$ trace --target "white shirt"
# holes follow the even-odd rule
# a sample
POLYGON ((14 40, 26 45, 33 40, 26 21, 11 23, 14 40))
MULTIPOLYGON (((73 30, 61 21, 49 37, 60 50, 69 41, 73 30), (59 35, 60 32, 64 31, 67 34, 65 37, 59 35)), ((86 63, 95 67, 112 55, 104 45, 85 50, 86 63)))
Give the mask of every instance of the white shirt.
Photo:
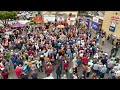
POLYGON ((91 67, 88 67, 86 72, 91 72, 91 67))
POLYGON ((35 44, 35 48, 38 49, 39 49, 38 43, 36 46, 35 44))
POLYGON ((98 64, 94 64, 93 67, 94 70, 98 70, 98 66, 99 68, 98 64))
POLYGON ((78 41, 77 44, 80 45, 80 41, 78 41))
POLYGON ((0 49, 0 50, 2 54, 4 49, 2 48, 0 48, 0 49))
POLYGON ((44 56, 47 57, 48 57, 48 50, 45 54, 44 52, 44 56))
POLYGON ((98 59, 99 56, 97 52, 94 56, 94 58, 98 59))
POLYGON ((104 66, 99 64, 98 67, 99 72, 102 68, 104 66))
POLYGON ((83 57, 83 53, 80 53, 80 57, 83 57))
POLYGON ((42 61, 37 61, 36 63, 38 68, 40 68, 41 65, 42 67, 42 61))
POLYGON ((120 76, 120 70, 119 70, 117 71, 116 72, 116 76, 120 76))
POLYGON ((89 64, 91 68, 93 65, 93 63, 92 62, 88 62, 88 66, 89 64))
POLYGON ((73 69, 71 68, 70 67, 69 73, 73 73, 73 69))

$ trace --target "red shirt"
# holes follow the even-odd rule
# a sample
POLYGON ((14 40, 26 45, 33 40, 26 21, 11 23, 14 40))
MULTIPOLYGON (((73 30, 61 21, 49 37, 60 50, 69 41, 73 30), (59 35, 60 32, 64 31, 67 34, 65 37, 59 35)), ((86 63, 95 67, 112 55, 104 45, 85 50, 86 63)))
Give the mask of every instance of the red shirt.
POLYGON ((28 54, 31 55, 33 55, 35 53, 31 50, 29 50, 28 54))
POLYGON ((85 64, 87 63, 88 59, 87 57, 82 57, 82 63, 85 64))
POLYGON ((21 74, 23 70, 22 71, 22 67, 18 67, 14 70, 16 74, 17 77, 18 75, 18 78, 21 74))
POLYGON ((8 79, 8 77, 9 73, 7 72, 2 72, 1 74, 3 77, 3 79, 8 79))
POLYGON ((64 63, 64 68, 68 68, 68 63, 64 63))
POLYGON ((51 74, 52 72, 52 65, 50 65, 49 69, 47 64, 46 66, 46 72, 47 74, 51 74))

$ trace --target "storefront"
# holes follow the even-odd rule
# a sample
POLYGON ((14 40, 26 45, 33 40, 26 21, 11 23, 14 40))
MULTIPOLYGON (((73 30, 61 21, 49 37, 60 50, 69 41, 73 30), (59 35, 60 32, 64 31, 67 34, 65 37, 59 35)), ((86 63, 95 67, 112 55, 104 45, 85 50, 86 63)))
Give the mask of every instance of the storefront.
POLYGON ((114 35, 116 38, 120 38, 120 11, 106 11, 104 17, 103 26, 102 24, 102 29, 106 32, 107 36, 110 34, 114 35))
POLYGON ((96 16, 97 17, 93 17, 92 21, 91 19, 91 24, 90 25, 92 30, 96 32, 100 32, 98 31, 102 29, 103 19, 103 18, 96 16))

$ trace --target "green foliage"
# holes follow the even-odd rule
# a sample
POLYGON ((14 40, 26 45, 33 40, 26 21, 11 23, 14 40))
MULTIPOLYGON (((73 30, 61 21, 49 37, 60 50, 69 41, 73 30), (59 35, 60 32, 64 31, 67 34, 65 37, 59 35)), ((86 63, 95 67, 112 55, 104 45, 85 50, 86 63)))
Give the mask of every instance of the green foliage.
POLYGON ((28 24, 30 25, 35 25, 35 23, 33 21, 28 24))
POLYGON ((0 11, 0 19, 3 23, 1 24, 5 25, 8 24, 8 20, 11 19, 15 19, 17 14, 16 11, 0 11))
POLYGON ((16 12, 14 11, 0 11, 0 20, 11 19, 15 19, 16 15, 16 12))

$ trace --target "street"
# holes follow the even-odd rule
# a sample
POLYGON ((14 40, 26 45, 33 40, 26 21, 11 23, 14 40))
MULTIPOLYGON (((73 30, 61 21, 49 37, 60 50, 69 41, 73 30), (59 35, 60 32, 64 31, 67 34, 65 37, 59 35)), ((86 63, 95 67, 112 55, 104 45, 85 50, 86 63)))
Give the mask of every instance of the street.
MULTIPOLYGON (((102 46, 101 43, 101 39, 99 42, 100 47, 102 48, 104 52, 107 52, 110 56, 110 51, 112 47, 112 46, 106 39, 105 43, 106 44, 102 46)), ((14 72, 13 69, 14 71, 13 66, 14 65, 11 65, 12 70, 11 71, 9 77, 9 79, 17 79, 17 77, 14 72)), ((38 78, 41 79, 45 78, 46 77, 45 70, 43 67, 44 71, 45 72, 39 72, 38 74, 38 78)), ((80 77, 82 74, 82 68, 81 67, 78 73, 80 77)), ((54 78, 56 79, 56 73, 54 69, 53 73, 52 73, 54 78)), ((93 31, 92 33, 92 37, 94 37, 96 35, 93 31)), ((118 52, 117 56, 120 56, 120 52, 118 52)), ((71 63, 70 61, 69 67, 71 67, 71 63)), ((106 74, 105 77, 106 78, 109 76, 106 74)), ((12 64, 12 62, 10 63, 12 64)))

